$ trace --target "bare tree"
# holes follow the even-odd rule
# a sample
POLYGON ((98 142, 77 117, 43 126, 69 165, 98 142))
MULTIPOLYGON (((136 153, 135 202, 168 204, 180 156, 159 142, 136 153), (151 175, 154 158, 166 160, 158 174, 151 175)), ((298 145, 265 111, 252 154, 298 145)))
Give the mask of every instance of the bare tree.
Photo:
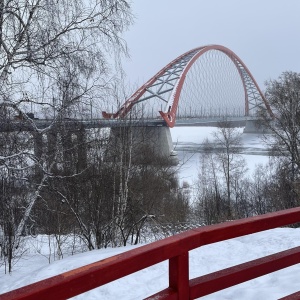
POLYGON ((231 128, 229 122, 222 122, 219 127, 217 131, 213 133, 214 141, 218 150, 216 156, 219 166, 219 170, 222 174, 225 180, 227 205, 227 211, 228 217, 233 217, 231 209, 232 203, 232 197, 233 183, 237 180, 241 180, 241 179, 245 173, 246 163, 242 156, 239 153, 241 145, 241 135, 236 128, 231 128))
POLYGON ((268 130, 269 134, 265 136, 265 140, 271 149, 271 152, 273 156, 278 162, 280 166, 279 171, 285 169, 284 173, 290 183, 291 195, 290 206, 296 206, 298 197, 295 188, 299 178, 300 156, 299 150, 300 144, 300 74, 293 72, 283 72, 277 80, 270 80, 266 82, 266 97, 269 102, 274 114, 273 118, 270 118, 269 114, 263 109, 260 110, 259 114, 262 123, 268 130))
POLYGON ((197 200, 195 206, 196 214, 200 217, 202 222, 209 224, 221 222, 226 220, 240 217, 245 208, 246 202, 246 196, 244 192, 244 182, 242 180, 245 174, 246 168, 246 162, 239 153, 241 145, 241 135, 237 129, 233 128, 226 122, 222 122, 215 132, 212 133, 213 141, 208 140, 204 141, 204 153, 201 154, 199 175, 197 200), (243 210, 242 208, 243 201, 243 210))
POLYGON ((15 237, 13 248, 16 248, 19 238, 23 233, 36 203, 43 198, 43 190, 52 178, 65 175, 57 172, 57 166, 64 159, 60 149, 66 150, 55 136, 63 136, 58 132, 59 124, 67 117, 77 117, 88 107, 107 96, 111 85, 114 79, 114 68, 120 68, 120 55, 127 54, 126 45, 120 34, 131 24, 132 20, 129 2, 122 0, 93 0, 89 1, 77 0, 72 1, 66 0, 24 0, 18 1, 0 0, 0 105, 5 114, 0 123, 7 129, 8 121, 22 130, 21 126, 32 133, 32 138, 23 132, 11 132, 7 134, 13 141, 16 136, 20 139, 27 139, 27 147, 21 148, 19 141, 7 150, 6 146, 0 148, 1 168, 1 178, 8 178, 12 173, 15 179, 29 183, 30 187, 18 216, 14 221, 12 233, 3 233, 15 237), (52 134, 54 138, 53 151, 47 152, 44 148, 45 135, 52 134), (49 118, 53 122, 46 128, 38 128, 34 119, 35 117, 42 118, 49 118), (40 171, 37 177, 32 176, 37 169, 40 171), (115 61, 115 65, 110 64, 115 61))
POLYGON ((221 222, 220 221, 225 219, 223 215, 224 207, 224 200, 222 197, 222 182, 219 176, 217 168, 217 163, 215 159, 215 155, 213 152, 213 144, 207 138, 203 143, 204 147, 204 151, 200 157, 200 165, 197 184, 197 198, 195 202, 195 209, 196 219, 200 218, 200 222, 202 222, 208 225, 221 222))

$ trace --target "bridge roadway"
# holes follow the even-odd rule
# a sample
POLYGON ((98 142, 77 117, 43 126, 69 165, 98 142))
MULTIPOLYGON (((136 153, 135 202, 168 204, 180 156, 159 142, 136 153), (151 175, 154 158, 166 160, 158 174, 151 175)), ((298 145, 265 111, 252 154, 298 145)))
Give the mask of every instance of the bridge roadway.
MULTIPOLYGON (((63 126, 66 130, 75 131, 84 128, 84 129, 101 128, 130 127, 128 126, 137 127, 154 127, 167 126, 166 122, 161 119, 148 119, 130 120, 114 119, 110 120, 104 119, 87 119, 83 120, 77 119, 65 119, 59 122, 53 123, 53 120, 47 119, 34 119, 30 120, 4 120, 0 121, 0 132, 27 131, 34 131, 34 127, 40 130, 44 129, 50 126, 63 126)), ((178 119, 176 121, 175 126, 213 127, 217 127, 225 119, 223 118, 213 117, 215 118, 200 118, 178 119)), ((254 120, 254 118, 248 117, 230 117, 225 120, 233 127, 241 127, 245 126, 247 120, 254 120)))

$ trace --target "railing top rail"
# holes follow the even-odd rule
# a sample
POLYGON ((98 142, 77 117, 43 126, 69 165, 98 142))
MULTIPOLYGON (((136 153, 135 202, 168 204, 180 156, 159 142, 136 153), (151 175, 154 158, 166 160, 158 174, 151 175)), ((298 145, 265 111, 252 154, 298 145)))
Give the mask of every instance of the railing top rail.
POLYGON ((7 293, 0 296, 1 300, 14 299, 30 299, 33 294, 40 299, 51 299, 55 294, 55 299, 65 299, 79 294, 100 286, 158 263, 180 255, 201 246, 237 237, 295 223, 300 222, 300 207, 234 221, 230 221, 225 223, 202 227, 190 230, 165 239, 138 248, 85 266, 41 281, 7 293))

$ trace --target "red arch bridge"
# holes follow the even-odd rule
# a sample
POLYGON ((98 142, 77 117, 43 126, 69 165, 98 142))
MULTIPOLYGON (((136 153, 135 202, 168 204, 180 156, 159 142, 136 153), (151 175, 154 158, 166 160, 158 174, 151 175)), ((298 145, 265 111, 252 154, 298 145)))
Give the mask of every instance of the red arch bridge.
MULTIPOLYGON (((113 113, 101 112, 104 119, 74 120, 64 120, 64 126, 71 131, 82 129, 105 127, 111 127, 111 140, 116 141, 120 140, 120 128, 130 126, 137 145, 144 145, 148 143, 147 147, 151 147, 154 153, 165 156, 169 156, 173 149, 171 134, 169 128, 175 126, 215 126, 221 121, 225 120, 238 126, 245 126, 245 132, 255 131, 255 117, 258 109, 266 109, 272 117, 272 112, 268 103, 251 73, 239 57, 226 47, 218 45, 209 45, 193 49, 181 55, 168 64, 142 86, 113 113)), ((43 120, 37 119, 27 123, 19 121, 8 124, 0 124, 0 131, 6 131, 21 130, 28 131, 32 130, 32 122, 40 129, 50 126, 51 120, 43 120)))
POLYGON ((166 123, 168 127, 172 127, 176 124, 199 124, 214 123, 226 119, 240 121, 255 118, 258 108, 266 109, 272 115, 270 107, 254 78, 247 67, 237 55, 226 47, 218 45, 210 45, 193 49, 179 56, 164 67, 141 87, 114 113, 101 112, 105 119, 122 119, 129 115, 137 119, 152 119, 160 116, 166 123))
MULTIPOLYGON (((221 121, 225 121, 233 126, 245 126, 245 132, 252 132, 257 130, 255 123, 256 114, 259 109, 267 110, 271 116, 273 115, 270 107, 254 78, 247 67, 237 55, 226 47, 218 45, 209 45, 193 49, 181 55, 168 64, 142 86, 113 113, 102 112, 104 119, 117 121, 128 118, 147 125, 144 130, 148 131, 147 139, 148 145, 157 147, 153 151, 165 156, 172 153, 173 146, 169 128, 175 126, 216 126, 221 121), (165 125, 160 128, 153 128, 155 124, 160 125, 165 125)), ((118 136, 117 130, 112 129, 112 135, 118 136)), ((136 136, 140 135, 136 129, 136 136)))

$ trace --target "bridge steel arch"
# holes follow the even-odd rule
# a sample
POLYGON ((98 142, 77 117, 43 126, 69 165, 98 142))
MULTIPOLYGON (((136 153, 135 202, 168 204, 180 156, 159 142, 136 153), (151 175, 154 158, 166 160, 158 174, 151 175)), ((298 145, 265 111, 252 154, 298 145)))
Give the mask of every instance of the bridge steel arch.
POLYGON ((269 104, 265 98, 257 83, 249 70, 239 57, 232 50, 220 45, 208 45, 193 49, 181 55, 172 61, 162 69, 135 92, 120 108, 116 113, 101 112, 104 118, 109 119, 124 118, 136 104, 150 99, 156 97, 166 103, 166 107, 165 111, 159 111, 160 115, 165 121, 169 127, 174 127, 176 119, 176 114, 182 89, 188 72, 194 63, 205 53, 211 50, 216 50, 221 52, 228 56, 237 69, 242 82, 243 87, 245 94, 245 116, 249 116, 250 107, 249 104, 251 104, 253 108, 263 105, 272 118, 273 114, 269 104), (172 92, 168 100, 164 99, 162 95, 168 92, 172 92), (144 96, 146 92, 151 95, 144 96), (155 86, 156 91, 152 90, 155 86))

